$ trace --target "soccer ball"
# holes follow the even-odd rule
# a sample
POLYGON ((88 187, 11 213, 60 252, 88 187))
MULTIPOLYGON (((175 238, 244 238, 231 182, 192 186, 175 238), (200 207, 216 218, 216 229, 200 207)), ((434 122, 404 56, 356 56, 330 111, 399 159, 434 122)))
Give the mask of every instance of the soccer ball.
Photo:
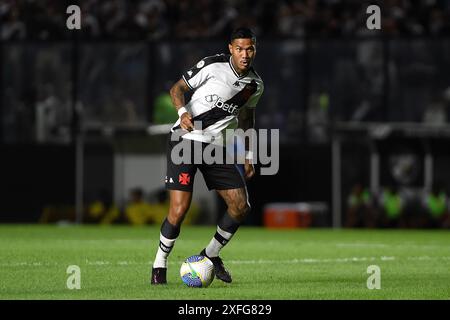
POLYGON ((180 271, 180 275, 182 280, 187 286, 192 287, 208 287, 213 280, 215 275, 213 263, 207 257, 199 255, 193 255, 185 260, 181 266, 180 271))

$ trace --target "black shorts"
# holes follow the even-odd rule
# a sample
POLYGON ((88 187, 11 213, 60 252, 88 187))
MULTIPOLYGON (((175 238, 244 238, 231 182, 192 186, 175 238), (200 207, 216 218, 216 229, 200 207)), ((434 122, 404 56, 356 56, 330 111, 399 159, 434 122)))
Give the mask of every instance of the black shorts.
MULTIPOLYGON (((221 164, 217 163, 207 164, 199 154, 199 150, 203 151, 210 144, 192 140, 187 140, 180 138, 180 141, 172 141, 169 134, 167 153, 167 173, 165 179, 166 190, 178 190, 192 192, 194 182, 194 178, 198 168, 202 173, 206 183, 208 190, 221 190, 243 188, 246 186, 245 181, 237 164, 227 164, 225 161, 225 150, 222 146, 224 157, 221 164), (179 160, 175 164, 171 156, 173 148, 183 141, 185 146, 190 143, 191 151, 190 160, 185 163, 178 164, 179 160), (194 158, 195 150, 197 151, 197 159, 194 158), (198 163, 200 159, 201 163, 198 163)), ((183 155, 183 151, 177 154, 183 155)))

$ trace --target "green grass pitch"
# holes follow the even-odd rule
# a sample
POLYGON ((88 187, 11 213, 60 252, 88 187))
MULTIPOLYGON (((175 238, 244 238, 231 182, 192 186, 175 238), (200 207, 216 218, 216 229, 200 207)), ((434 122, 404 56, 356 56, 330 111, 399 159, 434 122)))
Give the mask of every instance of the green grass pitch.
POLYGON ((159 226, 136 227, 122 226, 103 227, 95 226, 64 226, 0 225, 0 299, 168 299, 172 300, 223 299, 280 299, 287 300, 310 299, 450 299, 450 231, 394 230, 330 230, 326 229, 290 230, 271 230, 260 228, 242 227, 221 254, 233 277, 232 284, 225 284, 216 278, 209 288, 188 288, 182 282, 179 275, 179 269, 183 260, 190 255, 197 254, 210 240, 215 231, 215 226, 184 226, 169 260, 168 286, 149 286, 150 269, 159 239, 159 226), (81 289, 69 290, 66 285, 69 275, 66 268, 70 265, 78 265, 81 271, 81 289), (366 269, 372 264, 380 267, 381 289, 367 289, 367 281, 370 276, 366 269))

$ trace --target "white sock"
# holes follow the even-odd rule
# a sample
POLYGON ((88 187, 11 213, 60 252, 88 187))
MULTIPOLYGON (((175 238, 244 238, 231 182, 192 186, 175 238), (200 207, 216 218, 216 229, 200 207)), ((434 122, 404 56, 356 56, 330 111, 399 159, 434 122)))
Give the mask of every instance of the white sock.
POLYGON ((234 233, 230 233, 223 230, 218 226, 217 227, 217 231, 213 238, 211 240, 209 244, 206 248, 206 255, 210 257, 215 257, 219 256, 219 253, 221 249, 225 246, 232 237, 234 233))
POLYGON ((167 268, 167 259, 173 247, 176 240, 176 238, 174 239, 169 239, 165 238, 160 232, 160 241, 157 253, 153 264, 153 268, 167 268))

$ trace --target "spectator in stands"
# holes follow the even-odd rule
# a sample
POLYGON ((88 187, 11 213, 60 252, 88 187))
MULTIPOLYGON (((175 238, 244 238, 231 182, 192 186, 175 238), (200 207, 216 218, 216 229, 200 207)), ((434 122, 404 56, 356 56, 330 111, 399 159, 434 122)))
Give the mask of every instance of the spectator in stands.
MULTIPOLYGON (((154 197, 156 201, 152 201, 150 204, 152 210, 155 223, 162 224, 167 215, 169 208, 170 203, 167 190, 164 188, 160 188, 162 189, 157 189, 154 193, 154 197)), ((200 212, 200 208, 196 202, 192 200, 191 206, 182 224, 191 224, 198 221, 199 214, 200 212)))
POLYGON ((386 187, 383 191, 379 200, 380 201, 381 215, 381 226, 387 228, 402 228, 406 227, 406 223, 404 214, 404 210, 405 204, 403 199, 395 187, 386 187))
POLYGON ((308 129, 309 141, 316 143, 323 143, 328 141, 328 124, 329 98, 329 94, 324 90, 319 93, 315 93, 311 94, 307 114, 307 123, 308 129))
POLYGON ((118 221, 120 217, 120 212, 117 206, 113 202, 109 192, 105 190, 101 190, 95 198, 88 204, 87 209, 87 214, 85 217, 84 222, 90 223, 109 224, 113 223, 118 221))
MULTIPOLYGON (((169 204, 167 191, 164 189, 158 189, 154 194, 157 202, 150 202, 144 199, 144 191, 140 188, 131 189, 130 196, 130 201, 125 210, 125 214, 127 221, 134 225, 154 224, 152 223, 161 224, 166 217, 169 204)), ((200 210, 198 205, 193 201, 192 201, 190 210, 188 212, 185 219, 184 224, 190 224, 196 221, 199 215, 200 210)))
POLYGON ((423 116, 423 122, 432 125, 441 126, 447 123, 450 110, 450 87, 449 87, 442 91, 438 91, 431 99, 430 103, 426 107, 423 116))
POLYGON ((0 16, 0 21, 2 20, 3 24, 0 30, 1 31, 0 35, 0 39, 5 39, 18 40, 26 38, 26 26, 23 21, 23 17, 20 16, 19 8, 13 6, 11 3, 9 8, 5 4, 3 9, 5 12, 4 16, 0 16))
POLYGON ((423 205, 425 210, 427 214, 427 222, 426 226, 433 228, 446 228, 450 227, 450 220, 448 198, 447 193, 443 184, 441 183, 435 183, 430 191, 425 196, 423 200, 423 205))
MULTIPOLYGON (((84 0, 79 2, 83 14, 81 38, 135 39, 178 39, 221 38, 237 25, 245 25, 252 28, 261 39, 266 36, 285 37, 319 36, 331 36, 335 37, 355 35, 367 30, 364 21, 367 17, 366 8, 373 2, 367 1, 339 1, 297 0, 263 1, 239 0, 234 1, 194 0, 140 0, 136 1, 116 0, 84 0)), ((66 13, 66 2, 55 0, 27 1, 1 1, 0 6, 0 19, 3 29, 0 36, 3 39, 70 39, 72 35, 65 27, 66 13)), ((404 0, 383 2, 382 11, 382 33, 393 35, 447 35, 450 31, 450 7, 447 1, 420 1, 404 0)))
POLYGON ((148 202, 144 198, 144 191, 140 188, 135 188, 130 191, 130 199, 128 204, 125 209, 125 216, 128 221, 133 225, 143 225, 149 223, 154 223, 154 215, 151 207, 148 202))
POLYGON ((178 119, 178 115, 176 109, 173 105, 169 92, 170 88, 166 84, 166 87, 155 99, 153 107, 153 124, 173 124, 178 119))
POLYGON ((351 192, 347 200, 347 214, 345 226, 349 228, 361 227, 365 227, 372 228, 376 226, 375 215, 375 211, 373 207, 372 196, 370 191, 359 183, 356 183, 353 187, 351 192))

